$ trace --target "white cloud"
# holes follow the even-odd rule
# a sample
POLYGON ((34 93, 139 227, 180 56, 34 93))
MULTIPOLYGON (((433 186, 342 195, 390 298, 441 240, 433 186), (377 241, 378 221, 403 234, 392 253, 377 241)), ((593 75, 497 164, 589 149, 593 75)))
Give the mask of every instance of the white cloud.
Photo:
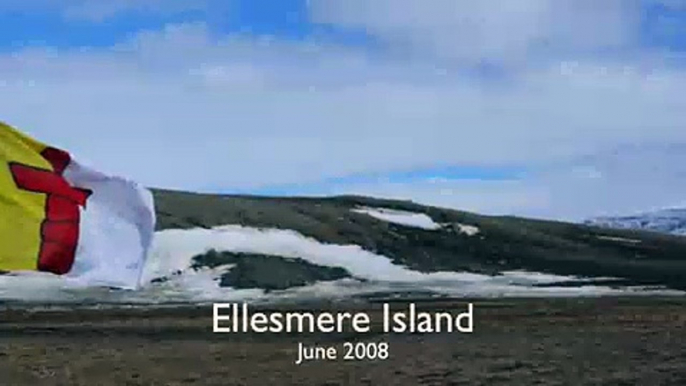
POLYGON ((551 196, 548 188, 544 183, 540 183, 534 179, 518 180, 457 180, 428 178, 409 181, 394 181, 384 180, 353 183, 333 183, 311 186, 308 190, 307 196, 354 195, 364 195, 404 200, 411 200, 423 204, 456 209, 491 215, 501 215, 520 214, 532 216, 537 216, 548 211, 551 207, 551 196))
POLYGON ((360 194, 414 200, 421 203, 448 207, 494 215, 516 215, 543 218, 554 218, 576 221, 598 216, 632 214, 685 205, 686 181, 686 145, 662 145, 637 145, 618 148, 614 151, 586 157, 577 157, 552 164, 546 168, 524 176, 520 180, 501 181, 430 179, 401 182, 385 182, 350 184, 334 184, 311 192, 312 195, 360 194))
POLYGON ((558 52, 566 53, 582 50, 623 47, 636 42, 640 22, 641 2, 633 0, 511 0, 478 1, 462 0, 436 0, 429 2, 422 0, 310 0, 312 17, 317 22, 353 28, 363 28, 380 40, 424 54, 434 54, 440 57, 467 60, 494 60, 500 62, 523 62, 533 54, 540 52, 558 52))
POLYGON ((631 44, 631 11, 610 0, 600 14, 577 9, 585 4, 595 12, 598 3, 576 2, 527 2, 531 6, 507 13, 506 3, 495 12, 476 4, 455 6, 475 20, 487 19, 483 25, 452 19, 447 1, 412 9, 417 4, 404 0, 393 6, 379 0, 364 6, 353 0, 342 15, 327 14, 313 2, 317 20, 340 24, 359 24, 396 45, 395 30, 401 31, 418 50, 454 59, 525 58, 540 40, 553 40, 565 57, 520 64, 503 83, 485 82, 452 66, 442 71, 435 61, 410 62, 371 56, 353 47, 240 36, 212 38, 204 24, 170 26, 162 31, 144 32, 107 50, 34 50, 0 55, 0 103, 4 111, 3 119, 44 140, 69 149, 101 169, 131 177, 151 185, 188 189, 249 188, 288 183, 312 183, 321 179, 360 173, 380 173, 449 164, 484 165, 524 165, 537 169, 558 165, 549 175, 528 180, 500 182, 436 181, 430 184, 364 186, 365 191, 387 195, 417 197, 436 203, 480 211, 572 216, 574 210, 596 213, 603 205, 614 210, 671 201, 686 190, 673 178, 681 172, 659 152, 648 152, 644 161, 662 166, 665 172, 652 190, 644 183, 634 194, 628 185, 654 176, 650 173, 638 174, 627 167, 619 184, 598 163, 619 146, 646 143, 686 143, 686 101, 680 96, 686 88, 685 72, 666 66, 659 57, 633 54, 619 60, 571 54, 579 50, 631 44), (567 20, 549 25, 564 4, 573 8, 567 20), (576 186, 588 186, 588 193, 578 194, 576 186), (597 158, 576 161, 588 153, 597 158), (600 178, 587 179, 582 170, 600 178))

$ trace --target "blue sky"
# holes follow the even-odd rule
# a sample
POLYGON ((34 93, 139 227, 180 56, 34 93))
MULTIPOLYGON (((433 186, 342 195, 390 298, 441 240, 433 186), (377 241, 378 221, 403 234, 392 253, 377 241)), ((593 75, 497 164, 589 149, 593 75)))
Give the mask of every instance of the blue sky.
POLYGON ((237 33, 248 34, 257 36, 268 35, 284 39, 302 40, 313 37, 328 39, 340 44, 357 45, 365 45, 372 42, 373 38, 367 35, 363 28, 338 28, 313 22, 308 18, 307 2, 303 0, 253 1, 245 0, 229 0, 204 2, 203 8, 198 9, 180 10, 167 15, 138 9, 122 9, 105 20, 77 19, 67 17, 53 9, 41 10, 32 9, 12 11, 0 14, 0 23, 7 28, 0 38, 0 45, 6 50, 13 50, 20 46, 46 46, 62 48, 86 47, 107 47, 143 30, 153 30, 160 29, 169 24, 196 22, 207 23, 212 33, 218 37, 228 34, 237 33))
MULTIPOLYGON (((160 29, 169 24, 196 22, 207 23, 213 34, 219 36, 235 33, 255 35, 268 35, 283 39, 303 40, 314 37, 328 39, 340 44, 364 46, 373 45, 378 49, 383 48, 375 42, 374 36, 366 31, 363 25, 355 26, 334 26, 312 20, 309 14, 307 0, 225 0, 197 1, 195 5, 169 12, 157 12, 153 9, 127 7, 125 3, 102 19, 98 16, 69 17, 64 11, 54 7, 9 6, 7 10, 0 14, 0 23, 6 28, 0 39, 0 48, 11 51, 23 46, 45 46, 61 48, 88 47, 107 47, 141 31, 160 29)), ((636 32, 642 45, 651 48, 666 48, 678 51, 686 50, 686 38, 683 31, 686 27, 686 11, 681 0, 663 2, 652 0, 645 1, 623 0, 625 4, 640 3, 640 24, 636 32)), ((88 2, 65 1, 85 6, 88 2)))
POLYGON ((0 86, 4 120, 42 139, 69 149, 95 166, 155 186, 217 192, 245 192, 261 194, 332 194, 351 193, 383 195, 489 213, 573 219, 595 215, 633 212, 683 204, 686 195, 681 152, 664 152, 686 144, 686 107, 679 97, 686 84, 686 0, 524 0, 517 2, 498 0, 488 4, 449 0, 311 0, 249 1, 114 0, 107 2, 88 0, 25 0, 0 4, 0 86))

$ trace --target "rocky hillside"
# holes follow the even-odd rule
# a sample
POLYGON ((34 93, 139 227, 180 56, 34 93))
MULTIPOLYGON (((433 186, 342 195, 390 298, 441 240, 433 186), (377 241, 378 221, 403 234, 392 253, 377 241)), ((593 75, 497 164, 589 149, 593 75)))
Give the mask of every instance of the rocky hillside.
MULTIPOLYGON (((202 228, 210 228, 232 224, 246 227, 290 230, 324 244, 355 245, 366 251, 387 257, 396 265, 423 272, 454 271, 496 275, 505 271, 523 270, 560 275, 621 278, 614 284, 647 285, 663 285, 677 289, 686 289, 686 238, 643 231, 608 229, 594 226, 510 217, 485 216, 467 212, 421 205, 408 201, 400 201, 351 196, 323 198, 272 198, 249 196, 223 196, 156 190, 155 195, 158 214, 158 230, 202 228)), ((221 279, 223 285, 239 288, 279 289, 325 280, 333 280, 356 275, 345 270, 320 267, 294 257, 284 258, 274 255, 240 253, 218 250, 195 256, 193 268, 228 266, 221 279)), ((159 277, 156 281, 165 282, 169 277, 159 277)))
POLYGON ((686 208, 674 208, 654 212, 631 216, 609 217, 602 217, 589 220, 585 222, 586 224, 618 229, 637 229, 686 236, 686 208))

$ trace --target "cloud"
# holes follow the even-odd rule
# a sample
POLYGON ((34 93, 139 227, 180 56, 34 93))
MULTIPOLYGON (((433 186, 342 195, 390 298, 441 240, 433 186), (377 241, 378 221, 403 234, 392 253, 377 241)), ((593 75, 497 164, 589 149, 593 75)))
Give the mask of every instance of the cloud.
POLYGON ((525 175, 518 179, 486 180, 458 180, 429 178, 410 181, 368 181, 350 184, 332 184, 299 188, 314 196, 324 195, 357 194, 413 200, 425 204, 456 208, 491 215, 515 215, 540 218, 553 218, 571 221, 581 221, 595 216, 633 214, 673 207, 683 206, 686 189, 686 144, 672 145, 638 145, 619 148, 614 152, 563 160, 544 169, 525 175))
POLYGON ((418 54, 431 54, 439 57, 469 61, 491 61, 523 64, 526 59, 543 53, 565 55, 592 50, 624 48, 637 42, 641 19, 642 3, 636 0, 609 0, 600 2, 592 0, 498 0, 485 2, 445 0, 432 1, 430 5, 421 0, 311 0, 311 14, 314 21, 350 28, 362 28, 395 48, 401 47, 418 54))
POLYGON ((416 180, 409 182, 380 181, 355 184, 333 184, 310 188, 307 194, 311 196, 357 194, 406 200, 410 199, 423 204, 455 208, 462 210, 491 215, 507 215, 511 214, 530 215, 544 213, 550 206, 550 194, 544 185, 539 185, 531 181, 515 180, 455 180, 430 178, 423 180, 416 180))
POLYGON ((96 167, 155 186, 200 190, 221 188, 245 190, 283 184, 314 184, 327 178, 409 171, 441 165, 472 165, 482 167, 524 166, 540 173, 519 181, 446 181, 330 186, 327 191, 356 189, 396 196, 405 195, 448 205, 483 211, 565 216, 596 212, 604 208, 615 211, 672 202, 686 191, 676 178, 681 172, 661 151, 649 151, 620 172, 607 170, 601 163, 616 151, 638 144, 686 144, 686 101, 680 96, 686 88, 686 74, 649 51, 613 57, 588 53, 603 48, 633 46, 633 8, 609 1, 598 11, 598 3, 530 1, 517 12, 506 12, 508 2, 497 8, 440 1, 424 7, 402 0, 393 7, 383 1, 350 4, 341 14, 328 13, 344 5, 332 3, 329 12, 313 1, 312 14, 316 22, 363 26, 396 49, 432 53, 422 61, 357 47, 341 46, 313 38, 300 41, 244 35, 213 36, 205 23, 170 25, 160 31, 144 31, 107 49, 32 49, 0 54, 0 100, 6 121, 46 141, 66 148, 96 167), (443 66, 442 57, 461 63, 485 59, 513 60, 516 66, 501 78, 477 75, 467 66, 443 66), (526 61, 544 41, 550 41, 544 60, 526 61), (663 173, 638 172, 642 163, 662 166, 663 173), (569 7, 569 20, 558 20, 562 6, 569 7), (470 20, 455 19, 452 5, 470 20))
POLYGON ((315 46, 311 49, 298 43, 262 42, 231 37, 217 42, 211 39, 202 24, 169 27, 164 32, 146 33, 109 51, 61 52, 26 51, 0 60, 5 85, 2 100, 8 120, 97 159, 107 167, 156 185, 198 186, 203 180, 212 185, 239 186, 306 181, 359 173, 407 170, 439 164, 498 165, 548 162, 553 159, 648 139, 685 141, 683 104, 678 97, 686 82, 683 76, 667 71, 645 74, 624 71, 623 67, 580 65, 562 74, 559 68, 525 74, 515 85, 491 89, 460 73, 437 74, 430 68, 405 67, 367 59, 363 55, 335 47, 315 46), (206 165, 216 165, 216 174, 198 174, 206 165), (122 164, 121 154, 131 154, 130 160, 122 164), (160 173, 166 164, 175 173, 160 173), (149 154, 144 166, 139 163, 149 154))

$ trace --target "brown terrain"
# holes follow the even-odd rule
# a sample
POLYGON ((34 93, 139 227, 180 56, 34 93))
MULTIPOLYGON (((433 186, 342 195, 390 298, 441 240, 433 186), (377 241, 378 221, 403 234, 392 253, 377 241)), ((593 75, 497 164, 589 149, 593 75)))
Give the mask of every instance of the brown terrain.
MULTIPOLYGON (((601 298, 597 299, 550 299, 474 300, 474 332, 470 334, 456 332, 435 334, 384 334, 375 329, 366 334, 213 334, 211 307, 155 308, 124 308, 100 310, 34 310, 8 308, 0 312, 0 385, 401 385, 686 385, 686 298, 601 298), (345 341, 387 342, 390 347, 390 359, 371 361, 321 361, 295 365, 298 343, 341 347, 345 341)), ((466 300, 419 304, 419 310, 454 310, 456 314, 465 310, 466 300)), ((380 324, 381 304, 343 305, 318 305, 319 310, 364 308, 380 324)), ((310 305, 300 309, 313 311, 310 305)))

